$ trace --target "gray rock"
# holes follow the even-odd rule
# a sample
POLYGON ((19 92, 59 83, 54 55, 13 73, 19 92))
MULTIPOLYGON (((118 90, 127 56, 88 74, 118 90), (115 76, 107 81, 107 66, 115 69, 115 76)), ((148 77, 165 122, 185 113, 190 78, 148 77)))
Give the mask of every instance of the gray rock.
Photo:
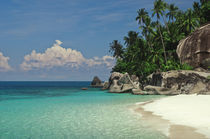
POLYGON ((135 75, 131 75, 131 77, 130 77, 133 82, 139 82, 139 78, 135 75))
POLYGON ((144 88, 147 93, 148 91, 148 94, 153 95, 175 95, 179 94, 179 92, 171 89, 157 86, 153 86, 149 85, 144 88))
POLYGON ((102 81, 96 76, 95 76, 92 81, 91 84, 92 87, 103 87, 102 81))
POLYGON ((139 86, 138 77, 137 77, 133 75, 131 79, 130 75, 128 73, 122 74, 123 73, 113 72, 110 77, 109 82, 109 92, 116 93, 128 92, 132 92, 132 89, 139 89, 139 86))
POLYGON ((186 63, 195 68, 200 67, 207 69, 210 63, 209 59, 210 57, 210 24, 207 24, 199 28, 190 35, 184 39, 180 41, 176 51, 181 63, 183 64, 186 63), (206 60, 207 59, 209 60, 206 60))
MULTIPOLYGON (((201 94, 206 94, 210 89, 210 80, 207 79, 208 76, 210 76, 210 73, 208 72, 202 72, 187 70, 182 70, 178 71, 171 71, 159 73, 153 73, 153 75, 150 75, 150 85, 156 86, 155 87, 149 87, 150 90, 148 91, 152 91, 157 94, 181 94, 196 94, 194 93, 201 94), (164 88, 167 89, 171 89, 169 90, 163 90, 164 88), (157 85, 158 83, 159 87, 155 85, 157 85)), ((145 87, 145 90, 149 88, 145 87)))
MULTIPOLYGON (((204 60, 201 62, 202 67, 203 67, 208 70, 210 70, 210 58, 208 58, 204 60)), ((209 45, 210 45, 210 44, 209 43, 209 45)))
POLYGON ((107 81, 103 83, 103 87, 102 90, 106 90, 109 89, 109 81, 108 83, 107 81))
POLYGON ((132 89, 132 94, 137 95, 145 95, 146 93, 140 89, 132 89))
POLYGON ((123 86, 118 84, 118 80, 114 79, 113 81, 112 79, 112 82, 109 88, 109 92, 114 93, 119 93, 123 92, 121 89, 122 87, 123 86))

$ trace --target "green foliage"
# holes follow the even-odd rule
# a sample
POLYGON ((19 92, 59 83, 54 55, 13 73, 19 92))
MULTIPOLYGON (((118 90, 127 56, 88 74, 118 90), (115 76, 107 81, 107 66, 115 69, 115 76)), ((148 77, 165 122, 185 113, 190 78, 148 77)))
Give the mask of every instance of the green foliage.
POLYGON ((110 48, 109 52, 113 53, 113 57, 120 58, 122 58, 123 52, 123 46, 116 40, 115 40, 111 43, 110 44, 110 48))
POLYGON ((140 79, 142 87, 147 81, 147 76, 152 73, 156 71, 183 70, 190 70, 193 68, 186 64, 181 64, 176 53, 176 48, 180 40, 184 38, 191 33, 198 27, 202 24, 209 22, 209 11, 210 6, 208 0, 203 0, 199 3, 194 1, 193 9, 189 9, 185 11, 181 11, 175 4, 168 4, 163 0, 155 0, 153 10, 152 17, 150 17, 147 11, 143 8, 138 10, 136 20, 138 21, 139 25, 140 32, 129 31, 127 36, 124 37, 124 46, 120 44, 116 39, 110 45, 110 51, 117 60, 116 64, 112 70, 113 71, 120 72, 122 73, 126 72, 137 75, 140 79), (154 15, 156 17, 153 19, 154 15))
POLYGON ((207 76, 207 79, 210 80, 210 76, 207 76))
POLYGON ((186 64, 182 64, 181 67, 182 70, 194 70, 192 69, 194 68, 189 65, 185 63, 186 64))

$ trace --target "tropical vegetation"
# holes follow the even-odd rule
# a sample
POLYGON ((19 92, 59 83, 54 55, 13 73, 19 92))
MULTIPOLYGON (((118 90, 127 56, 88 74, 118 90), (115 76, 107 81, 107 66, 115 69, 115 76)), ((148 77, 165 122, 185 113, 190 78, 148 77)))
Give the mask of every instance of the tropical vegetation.
POLYGON ((169 4, 162 0, 155 0, 151 16, 144 8, 138 9, 136 20, 139 26, 139 32, 133 31, 129 31, 127 36, 124 37, 124 44, 121 44, 118 40, 114 40, 110 45, 110 51, 116 59, 116 64, 112 70, 112 72, 126 72, 137 75, 141 80, 142 88, 147 80, 147 76, 152 73, 158 71, 163 71, 185 69, 189 69, 193 68, 185 64, 181 64, 176 53, 176 49, 178 44, 180 40, 184 38, 193 32, 197 28, 206 23, 210 21, 210 4, 209 0, 200 0, 200 2, 193 2, 193 8, 190 8, 185 11, 180 10, 175 4, 169 4))

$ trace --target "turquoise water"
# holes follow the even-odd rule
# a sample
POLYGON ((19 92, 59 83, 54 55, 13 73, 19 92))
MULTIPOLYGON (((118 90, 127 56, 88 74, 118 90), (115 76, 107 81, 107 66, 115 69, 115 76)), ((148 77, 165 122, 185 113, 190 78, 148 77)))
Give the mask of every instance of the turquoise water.
POLYGON ((125 93, 126 94, 111 94, 106 91, 102 91, 99 89, 94 89, 82 90, 79 88, 88 86, 90 82, 0 82, 0 139, 23 139, 27 138, 38 139, 42 138, 45 139, 60 139, 64 138, 77 139, 121 139, 136 138, 149 139, 166 138, 164 135, 148 127, 137 113, 133 112, 130 108, 134 103, 158 98, 162 96, 137 96, 125 93))

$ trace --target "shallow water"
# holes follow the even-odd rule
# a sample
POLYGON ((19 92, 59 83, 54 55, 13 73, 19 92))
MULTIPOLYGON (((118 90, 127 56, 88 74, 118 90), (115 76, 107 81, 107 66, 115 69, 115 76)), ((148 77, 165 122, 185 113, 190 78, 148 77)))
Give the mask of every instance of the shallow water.
POLYGON ((89 86, 90 82, 0 82, 0 138, 4 139, 11 138, 28 138, 37 139, 43 138, 56 139, 61 138, 84 139, 90 139, 94 138, 107 139, 130 138, 134 139, 136 138, 149 139, 166 138, 163 134, 150 128, 142 121, 140 116, 128 108, 137 102, 145 101, 162 97, 163 96, 138 96, 125 93, 126 94, 111 94, 106 91, 102 91, 99 89, 95 89, 81 90, 81 87, 89 86))

